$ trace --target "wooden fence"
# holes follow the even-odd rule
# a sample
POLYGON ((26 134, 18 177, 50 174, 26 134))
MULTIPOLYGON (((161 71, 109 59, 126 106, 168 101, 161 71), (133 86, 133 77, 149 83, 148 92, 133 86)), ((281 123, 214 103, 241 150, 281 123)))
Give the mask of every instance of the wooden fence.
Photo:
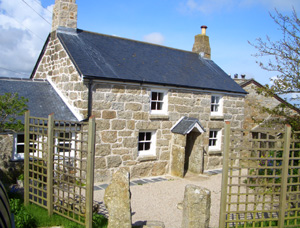
POLYGON ((277 227, 281 228, 286 227, 300 227, 300 140, 300 132, 292 132, 290 126, 286 126, 285 131, 281 132, 272 131, 253 131, 249 132, 243 131, 235 131, 230 129, 230 123, 225 123, 225 143, 222 184, 220 215, 220 220, 219 227, 277 227), (240 134, 240 138, 235 136, 240 134))
POLYGON ((88 123, 76 122, 69 122, 54 120, 53 115, 49 115, 48 119, 31 117, 29 111, 25 115, 25 143, 24 166, 24 201, 25 205, 31 202, 47 209, 49 215, 56 213, 87 227, 92 227, 93 188, 94 182, 94 162, 95 118, 90 118, 88 123))

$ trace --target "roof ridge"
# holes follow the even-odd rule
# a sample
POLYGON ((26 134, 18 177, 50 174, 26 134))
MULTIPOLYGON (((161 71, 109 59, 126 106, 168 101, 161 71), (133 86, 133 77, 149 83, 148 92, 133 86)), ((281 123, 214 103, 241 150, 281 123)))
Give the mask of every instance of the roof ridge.
MULTIPOLYGON (((118 39, 130 41, 144 44, 161 47, 163 48, 170 49, 174 50, 179 51, 190 53, 194 53, 192 54, 198 55, 198 54, 192 51, 185 50, 177 48, 167 46, 153 43, 147 42, 145 41, 135 40, 131 38, 119 37, 121 36, 105 34, 102 33, 89 31, 81 29, 77 29, 77 35, 80 32, 90 33, 91 34, 104 36, 118 39)), ((70 34, 70 32, 62 29, 61 29, 56 32, 62 33, 66 33, 70 34)))

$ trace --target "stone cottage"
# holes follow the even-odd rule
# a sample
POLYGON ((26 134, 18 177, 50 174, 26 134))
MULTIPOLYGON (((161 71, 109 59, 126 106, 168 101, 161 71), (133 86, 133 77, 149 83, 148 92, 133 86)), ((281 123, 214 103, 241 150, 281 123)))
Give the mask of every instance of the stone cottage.
POLYGON ((85 31, 77 28, 77 6, 74 0, 56 0, 53 12, 53 20, 52 31, 48 37, 30 79, 40 79, 48 81, 79 121, 84 121, 92 115, 96 117, 96 131, 95 182, 110 179, 113 172, 120 167, 126 167, 130 172, 132 178, 137 177, 161 175, 169 173, 182 177, 188 171, 196 173, 201 173, 206 169, 222 167, 223 129, 225 121, 231 121, 232 128, 242 128, 244 118, 244 98, 247 93, 210 59, 210 52, 209 39, 206 35, 206 26, 202 26, 202 34, 196 35, 193 51, 185 51, 128 39, 85 31))
POLYGON ((244 90, 248 92, 247 96, 245 98, 245 117, 243 127, 244 130, 273 129, 280 130, 284 128, 284 126, 276 124, 272 124, 272 120, 279 117, 273 116, 266 112, 262 110, 262 107, 272 109, 282 104, 286 104, 292 107, 286 110, 290 115, 299 115, 300 111, 299 109, 287 103, 287 101, 276 95, 274 96, 267 97, 257 92, 257 89, 265 87, 253 79, 246 78, 246 75, 240 75, 242 76, 235 75, 234 79, 244 90))

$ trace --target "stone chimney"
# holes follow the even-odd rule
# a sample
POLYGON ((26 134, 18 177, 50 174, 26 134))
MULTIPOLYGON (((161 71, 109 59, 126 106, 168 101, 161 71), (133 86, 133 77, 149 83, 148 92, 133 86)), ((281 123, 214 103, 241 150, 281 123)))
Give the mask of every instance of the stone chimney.
POLYGON ((53 9, 52 26, 52 32, 56 30, 59 26, 76 29, 77 27, 77 7, 76 0, 55 0, 55 4, 53 9))
POLYGON ((206 34, 206 32, 207 26, 201 26, 202 34, 199 34, 195 36, 195 40, 192 51, 199 54, 202 57, 207 59, 211 59, 211 50, 209 42, 209 38, 206 34))

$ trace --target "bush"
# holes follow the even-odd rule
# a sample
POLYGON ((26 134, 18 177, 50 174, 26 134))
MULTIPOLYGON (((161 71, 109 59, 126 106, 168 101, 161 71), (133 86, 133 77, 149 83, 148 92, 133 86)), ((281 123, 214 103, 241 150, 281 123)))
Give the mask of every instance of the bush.
POLYGON ((20 199, 10 199, 10 203, 11 211, 14 215, 15 225, 16 228, 25 228, 29 227, 33 228, 37 227, 37 223, 33 216, 29 213, 26 210, 20 199))
POLYGON ((93 214, 93 222, 92 227, 95 228, 103 227, 103 228, 107 227, 108 221, 103 215, 99 214, 93 214))

